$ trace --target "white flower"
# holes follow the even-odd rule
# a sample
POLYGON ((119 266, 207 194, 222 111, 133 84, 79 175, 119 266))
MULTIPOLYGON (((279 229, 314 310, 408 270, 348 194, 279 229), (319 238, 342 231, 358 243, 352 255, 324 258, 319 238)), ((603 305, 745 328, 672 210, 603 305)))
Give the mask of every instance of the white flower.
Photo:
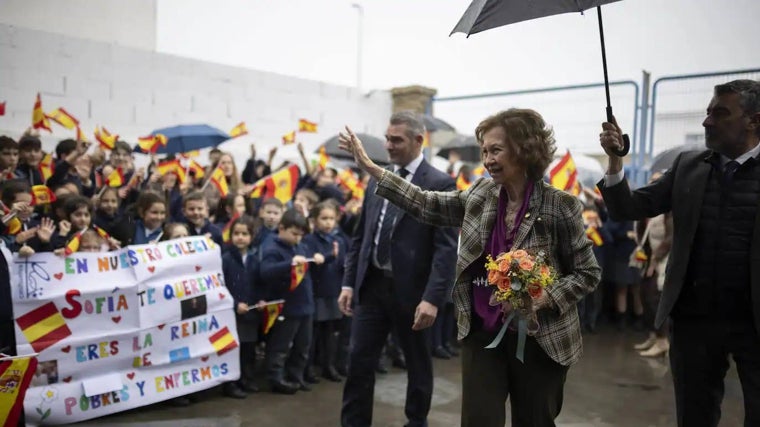
POLYGON ((56 388, 52 387, 44 387, 41 393, 41 396, 43 400, 43 402, 51 402, 57 399, 58 395, 58 392, 56 388))

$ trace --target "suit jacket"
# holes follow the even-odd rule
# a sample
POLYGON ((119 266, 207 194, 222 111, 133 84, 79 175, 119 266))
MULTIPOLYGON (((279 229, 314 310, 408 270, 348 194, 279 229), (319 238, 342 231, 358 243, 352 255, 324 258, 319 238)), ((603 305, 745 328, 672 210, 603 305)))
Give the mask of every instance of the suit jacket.
MULTIPOLYGON (((455 228, 443 228, 421 223, 408 215, 400 212, 391 235, 391 262, 396 293, 403 303, 403 307, 413 310, 422 299, 440 308, 445 304, 447 294, 452 287, 457 248, 457 237, 455 228)), ((354 302, 360 303, 360 291, 368 269, 372 261, 372 249, 384 200, 374 194, 378 183, 372 180, 369 184, 363 204, 361 217, 346 257, 346 265, 343 286, 354 288, 354 302)), ((433 168, 427 161, 423 161, 415 172, 411 182, 416 186, 435 191, 447 191, 455 188, 455 182, 451 177, 433 168)))
MULTIPOLYGON (((654 217, 663 213, 672 212, 673 224, 673 240, 667 265, 665 281, 654 325, 658 328, 670 314, 678 299, 686 279, 688 265, 699 220, 705 191, 712 167, 711 157, 719 155, 710 150, 685 152, 679 155, 674 162, 672 167, 657 181, 632 192, 626 180, 609 188, 605 187, 603 179, 598 185, 612 217, 622 220, 635 220, 654 217)), ((757 210, 751 247, 751 291, 755 326, 760 332, 760 243, 760 209, 757 210)))
MULTIPOLYGON (((547 261, 558 273, 558 280, 546 290, 555 307, 537 311, 538 319, 541 326, 535 338, 544 351, 557 363, 569 365, 577 361, 582 352, 582 342, 576 304, 584 295, 593 291, 600 279, 600 269, 593 254, 591 241, 586 237, 581 215, 583 206, 576 197, 538 181, 528 202, 528 208, 515 235, 512 249, 523 249, 536 253, 542 250, 547 254, 547 261)), ((472 278, 466 269, 480 258, 490 237, 496 216, 500 186, 488 178, 478 180, 466 191, 426 192, 390 173, 384 173, 378 185, 377 194, 388 199, 422 221, 443 226, 461 226, 460 246, 453 295, 458 317, 458 338, 463 339, 470 331, 472 312, 472 278)))

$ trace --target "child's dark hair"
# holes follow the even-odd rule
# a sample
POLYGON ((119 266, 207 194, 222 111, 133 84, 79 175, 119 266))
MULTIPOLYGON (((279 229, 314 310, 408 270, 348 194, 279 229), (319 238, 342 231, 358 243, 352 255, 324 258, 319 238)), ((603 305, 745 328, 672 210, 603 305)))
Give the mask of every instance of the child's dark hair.
POLYGON ((256 221, 251 217, 247 215, 243 215, 238 218, 231 224, 230 231, 230 236, 234 231, 235 227, 239 225, 243 225, 247 228, 252 240, 256 237, 257 231, 258 229, 256 221))
POLYGON ((181 226, 187 229, 187 225, 183 223, 171 222, 165 224, 163 228, 163 232, 162 236, 160 240, 161 241, 171 240, 174 237, 171 237, 174 230, 176 228, 181 226))
POLYGON ((77 145, 77 141, 73 139, 64 139, 57 144, 55 150, 57 159, 63 159, 76 149, 77 145))
POLYGON ((308 221, 306 217, 295 209, 289 209, 284 213, 280 222, 279 226, 285 229, 289 228, 294 227, 299 229, 305 233, 309 233, 310 229, 308 221))
POLYGON ((183 209, 189 201, 206 201, 206 197, 205 196, 202 192, 198 191, 192 191, 184 195, 182 199, 182 203, 183 209))
POLYGON ((5 135, 1 135, 3 136, 0 136, 0 150, 13 149, 18 149, 19 147, 18 143, 13 139, 12 138, 5 135))
POLYGON ((92 207, 91 203, 89 199, 83 196, 78 195, 74 195, 70 198, 67 198, 65 204, 63 205, 63 209, 65 213, 65 218, 63 219, 69 220, 70 217, 74 212, 83 207, 87 207, 88 211, 92 212, 92 207))
POLYGON ((26 151, 41 150, 41 142, 38 136, 30 135, 23 135, 20 139, 18 145, 18 149, 21 151, 26 151))
MULTIPOLYGON (((215 218, 224 218, 231 217, 234 213, 232 215, 228 214, 226 209, 229 208, 231 211, 234 210, 235 201, 237 197, 244 197, 244 203, 245 201, 245 197, 239 194, 233 194, 231 193, 226 196, 221 198, 220 199, 215 212, 215 218)), ((246 212, 247 210, 247 203, 246 205, 246 212)))
POLYGON ((302 188, 296 192, 296 195, 300 195, 307 199, 312 206, 318 203, 319 201, 319 197, 316 192, 310 189, 306 188, 302 188))
POLYGON ((114 193, 116 196, 117 201, 120 205, 121 200, 119 196, 118 195, 118 189, 119 188, 115 187, 106 186, 101 190, 101 194, 100 195, 99 200, 102 200, 104 196, 108 193, 114 193))
POLYGON ((114 144, 113 152, 114 151, 123 151, 129 154, 133 153, 132 152, 132 149, 130 145, 126 142, 121 140, 117 140, 114 144))
POLYGON ((264 199, 262 203, 261 204, 260 209, 262 209, 266 206, 274 206, 281 209, 285 207, 284 206, 282 202, 278 199, 273 197, 269 197, 271 198, 264 199))
POLYGON ((317 219, 322 211, 322 210, 329 209, 334 210, 336 217, 340 212, 338 204, 332 199, 327 199, 318 203, 310 210, 309 215, 311 219, 317 219))
POLYGON ((3 182, 2 187, 2 195, 1 199, 8 209, 10 209, 15 200, 16 195, 20 193, 31 193, 31 188, 29 184, 26 180, 20 179, 14 179, 3 182))
POLYGON ((142 215, 156 203, 167 205, 165 198, 158 194, 154 192, 150 191, 145 191, 140 193, 135 204, 136 208, 137 214, 142 217, 142 215))

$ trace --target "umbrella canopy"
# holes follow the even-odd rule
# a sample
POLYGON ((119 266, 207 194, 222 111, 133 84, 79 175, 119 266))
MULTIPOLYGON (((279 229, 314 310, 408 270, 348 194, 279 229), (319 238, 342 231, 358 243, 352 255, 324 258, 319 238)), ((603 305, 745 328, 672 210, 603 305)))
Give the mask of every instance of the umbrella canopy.
POLYGON ((448 158, 450 151, 456 151, 461 156, 461 160, 467 162, 481 162, 481 147, 474 136, 457 135, 457 136, 446 144, 442 149, 438 151, 437 156, 448 158))
MULTIPOLYGON (((182 153, 210 147, 214 147, 231 138, 227 133, 206 124, 200 124, 196 125, 181 125, 153 130, 150 135, 162 134, 167 137, 167 142, 166 146, 160 146, 155 153, 160 154, 165 154, 182 153)), ((138 145, 134 151, 140 151, 138 145)))
MULTIPOLYGON (((580 12, 593 7, 597 8, 605 88, 607 121, 612 121, 613 116, 610 99, 605 47, 601 6, 607 4, 616 2, 621 0, 473 0, 451 33, 452 34, 459 32, 469 35, 502 26, 537 18, 565 13, 580 12)), ((624 148, 615 153, 620 156, 626 155, 631 147, 628 136, 624 134, 624 148)))
POLYGON ((662 171, 671 167, 677 156, 683 152, 690 151, 703 150, 704 146, 696 144, 685 144, 683 145, 671 148, 660 153, 652 159, 651 165, 649 169, 651 173, 662 171))
POLYGON ((455 132, 455 128, 448 123, 431 115, 425 115, 422 116, 424 124, 428 132, 444 131, 448 131, 455 132))
MULTIPOLYGON (((362 142, 363 146, 371 160, 381 165, 389 165, 389 158, 388 153, 385 148, 385 141, 377 137, 367 134, 360 133, 356 135, 362 142)), ((335 136, 325 141, 323 145, 328 156, 339 159, 353 160, 353 156, 351 154, 340 149, 338 143, 338 135, 335 136)))

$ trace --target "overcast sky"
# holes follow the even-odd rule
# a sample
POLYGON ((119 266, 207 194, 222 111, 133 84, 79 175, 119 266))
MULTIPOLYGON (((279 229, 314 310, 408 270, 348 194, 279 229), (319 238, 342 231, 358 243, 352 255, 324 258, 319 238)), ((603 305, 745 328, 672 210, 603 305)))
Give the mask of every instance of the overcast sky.
MULTIPOLYGON (((470 2, 465 0, 357 0, 364 9, 363 86, 364 91, 414 84, 436 88, 439 96, 447 96, 597 82, 602 80, 596 13, 560 15, 511 25, 473 35, 468 39, 461 34, 449 37, 450 32, 470 2)), ((346 85, 356 85, 357 11, 349 0, 158 0, 158 50, 163 52, 346 85)), ((640 81, 642 70, 652 71, 653 78, 669 75, 751 68, 760 68, 760 51, 757 47, 760 0, 624 0, 603 7, 610 79, 640 81)), ((475 119, 466 111, 465 104, 444 106, 435 107, 439 116, 457 126, 472 127, 475 119)), ((490 105, 477 113, 479 117, 498 108, 490 105)), ((634 98, 628 95, 618 103, 627 103, 634 98)))

